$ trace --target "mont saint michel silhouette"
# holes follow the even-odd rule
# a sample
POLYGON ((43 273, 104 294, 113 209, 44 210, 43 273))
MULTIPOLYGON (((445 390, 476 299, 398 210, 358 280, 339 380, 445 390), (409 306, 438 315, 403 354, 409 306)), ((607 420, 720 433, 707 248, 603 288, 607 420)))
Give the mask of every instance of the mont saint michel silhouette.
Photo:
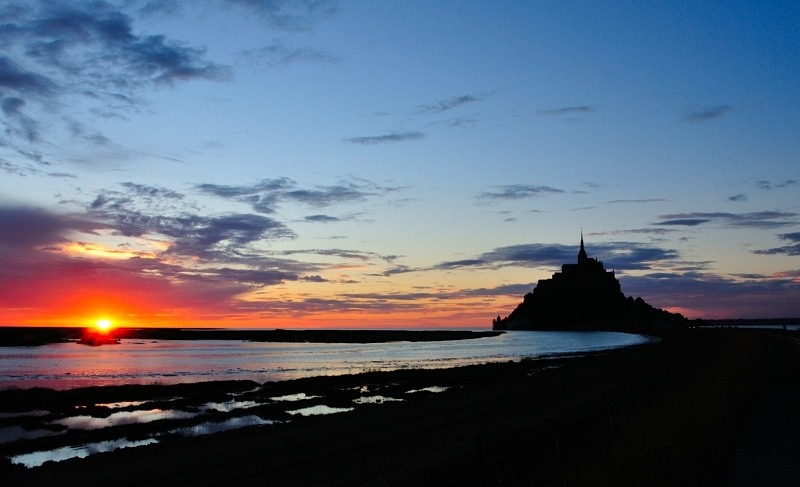
POLYGON ((687 321, 682 315, 655 308, 640 298, 625 297, 614 271, 606 271, 602 261, 588 257, 581 232, 580 246, 576 264, 563 264, 560 272, 554 273, 550 279, 540 279, 533 291, 525 295, 523 301, 505 318, 498 317, 493 320, 493 330, 552 330, 585 329, 610 330, 636 328, 649 325, 674 325, 687 321))

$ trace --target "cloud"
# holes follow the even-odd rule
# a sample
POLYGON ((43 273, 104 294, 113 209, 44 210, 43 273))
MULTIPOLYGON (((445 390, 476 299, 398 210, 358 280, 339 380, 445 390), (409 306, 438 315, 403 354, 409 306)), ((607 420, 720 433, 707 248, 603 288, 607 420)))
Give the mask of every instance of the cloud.
POLYGON ((662 198, 650 198, 648 199, 625 199, 611 200, 606 202, 606 204, 621 204, 634 203, 638 204, 658 202, 665 202, 670 200, 662 198))
MULTIPOLYGON (((131 182, 121 183, 119 189, 101 192, 88 206, 89 213, 97 220, 104 222, 109 231, 121 237, 136 237, 168 243, 164 255, 187 257, 212 265, 235 264, 245 266, 262 266, 268 253, 259 245, 264 241, 295 238, 296 234, 285 224, 270 215, 275 214, 280 204, 297 203, 312 207, 324 207, 364 201, 368 198, 382 195, 397 189, 379 186, 366 180, 356 179, 332 185, 301 188, 292 180, 287 178, 263 179, 250 185, 226 185, 204 184, 194 187, 203 194, 251 205, 260 214, 242 213, 210 214, 184 194, 162 187, 131 182)), ((305 216, 304 221, 315 223, 336 223, 345 219, 322 214, 305 216)), ((291 272, 319 271, 315 264, 308 267, 294 266, 291 272)), ((384 259, 390 259, 373 253, 372 257, 384 259)))
MULTIPOLYGON (((501 247, 482 254, 476 258, 442 262, 431 268, 437 270, 450 270, 466 268, 496 268, 512 266, 517 267, 559 267, 563 264, 577 262, 577 245, 570 245, 533 243, 501 247)), ((679 253, 674 250, 661 248, 630 242, 615 242, 591 245, 588 251, 595 257, 601 256, 606 262, 606 267, 618 270, 643 270, 666 266, 669 267, 678 264, 679 253)))
POLYGON ((119 184, 128 190, 137 197, 150 200, 155 199, 172 199, 179 200, 184 198, 183 194, 162 187, 140 184, 129 182, 124 182, 119 184))
POLYGON ((28 207, 0 207, 0 249, 32 249, 67 241, 69 233, 76 232, 92 234, 107 227, 102 223, 82 218, 78 216, 52 213, 28 207))
POLYGON ((479 119, 473 118, 453 118, 445 120, 432 122, 430 125, 441 125, 453 128, 468 128, 472 127, 476 125, 479 119))
POLYGON ((298 280, 299 276, 293 273, 287 272, 282 270, 274 269, 260 270, 262 269, 235 269, 225 267, 211 270, 203 273, 204 276, 231 282, 244 283, 256 285, 273 285, 288 281, 298 280))
POLYGON ((240 257, 251 245, 262 240, 294 238, 295 234, 284 224, 272 218, 254 214, 233 213, 218 215, 201 214, 193 202, 187 201, 183 194, 161 187, 132 183, 121 183, 122 191, 109 191, 99 194, 88 207, 90 214, 103 221, 118 234, 122 236, 155 238, 170 241, 168 253, 184 255, 212 262, 227 262, 240 257))
POLYGON ((151 238, 166 237, 171 241, 168 252, 214 262, 229 261, 239 255, 251 244, 265 240, 294 238, 296 234, 283 224, 273 219, 259 215, 245 214, 232 214, 216 216, 202 216, 189 214, 177 216, 166 216, 154 215, 120 209, 112 212, 106 211, 101 215, 114 220, 115 229, 123 236, 141 237, 146 236, 151 238))
POLYGON ((657 228, 638 228, 634 229, 628 229, 587 233, 586 236, 618 235, 633 234, 649 234, 662 235, 679 231, 680 230, 675 229, 657 228))
POLYGON ((723 276, 714 274, 692 272, 681 274, 669 273, 640 276, 623 276, 620 280, 623 292, 627 295, 640 296, 654 306, 675 310, 693 318, 782 318, 800 315, 800 286, 797 285, 795 272, 790 272, 772 275, 752 276, 745 278, 738 276, 723 276))
POLYGON ((686 109, 682 119, 684 122, 695 123, 702 123, 717 119, 729 112, 733 108, 728 105, 718 105, 710 106, 692 105, 686 109))
POLYGON ((491 93, 483 93, 479 94, 470 94, 452 97, 452 98, 417 107, 415 114, 437 114, 451 110, 466 104, 478 102, 483 100, 488 97, 491 93))
MULTIPOLYGON (((183 81, 199 79, 212 80, 226 79, 230 73, 227 67, 207 60, 205 48, 187 45, 161 35, 144 35, 134 32, 134 19, 119 6, 105 1, 52 2, 46 1, 13 1, 4 8, 0 36, 3 40, 3 53, 0 57, 0 87, 3 119, 6 134, 29 143, 41 143, 46 141, 39 129, 44 126, 52 127, 53 113, 73 111, 78 105, 69 99, 77 97, 89 102, 86 115, 99 114, 108 117, 121 116, 141 103, 137 94, 145 88, 156 86, 169 86, 183 81), (46 116, 48 124, 38 122, 46 116)), ((18 154, 25 155, 23 149, 17 149, 18 154)), ((61 119, 73 119, 70 114, 61 119)))
POLYGON ((579 114, 595 112, 595 108, 591 106, 569 106, 567 107, 563 107, 551 109, 541 110, 537 112, 538 115, 549 116, 559 116, 579 114))
POLYGON ((484 200, 511 200, 528 199, 540 197, 546 194, 556 194, 565 193, 565 191, 560 189, 541 185, 530 185, 515 184, 511 185, 505 185, 495 186, 498 191, 491 191, 480 193, 477 199, 484 200))
POLYGON ((737 194, 729 197, 727 199, 732 202, 742 202, 747 201, 748 197, 744 194, 737 194))
POLYGON ((410 141, 423 139, 426 135, 424 133, 417 131, 406 131, 402 132, 394 132, 387 134, 372 136, 364 136, 348 138, 344 139, 345 142, 362 145, 374 145, 390 143, 410 141))
MULTIPOLYGON (((25 94, 33 94, 39 96, 51 96, 56 90, 57 86, 50 78, 25 69, 20 66, 6 56, 0 56, 0 87, 20 93, 25 94)), ((6 29, 0 28, 0 34, 6 29)), ((20 104, 24 103, 21 99, 20 104)))
POLYGON ((300 275, 279 266, 270 268, 266 263, 262 269, 205 268, 201 271, 155 258, 103 259, 85 255, 74 256, 57 248, 37 249, 18 254, 0 267, 0 288, 7 290, 0 294, 0 306, 12 320, 17 310, 25 310, 19 314, 19 320, 41 319, 56 315, 61 325, 74 325, 75 314, 98 313, 109 313, 150 326, 160 323, 174 326, 175 319, 215 321, 237 315, 241 304, 240 296, 257 288, 300 279, 300 275))
POLYGON ((340 58, 320 50, 309 47, 296 47, 288 46, 282 41, 279 40, 270 45, 255 49, 243 51, 238 54, 242 59, 250 63, 257 64, 265 64, 272 67, 281 66, 285 66, 297 63, 336 63, 340 61, 340 58))
POLYGON ((798 213, 771 211, 761 211, 748 213, 700 212, 673 214, 662 215, 658 217, 661 221, 653 224, 658 225, 696 226, 714 222, 726 227, 733 228, 774 228, 793 225, 797 223, 798 213))
POLYGON ((97 195, 89 205, 89 209, 108 212, 134 212, 139 211, 162 215, 175 214, 187 211, 192 208, 192 204, 184 201, 185 195, 163 187, 127 182, 123 182, 118 185, 123 189, 120 191, 108 190, 97 195))
POLYGON ((326 215, 309 215, 303 219, 308 222, 319 223, 331 223, 343 221, 339 218, 326 215))
POLYGON ((242 247, 263 240, 293 238, 295 234, 283 224, 273 219, 259 215, 243 214, 231 214, 214 217, 189 216, 172 218, 150 218, 139 220, 145 224, 147 229, 173 238, 174 242, 170 247, 170 252, 202 257, 207 255, 210 251, 220 251, 226 254, 236 252, 242 247))
POLYGON ((654 224, 661 225, 688 226, 696 226, 704 224, 712 221, 711 219, 693 218, 673 218, 671 219, 666 219, 662 221, 654 224))
POLYGON ((25 51, 27 60, 41 69, 41 73, 31 72, 19 77, 26 91, 33 89, 39 92, 51 93, 56 84, 45 72, 66 81, 77 81, 78 77, 96 87, 113 88, 137 86, 147 83, 171 83, 177 80, 197 78, 218 79, 225 74, 226 68, 204 60, 205 49, 184 45, 160 35, 136 35, 133 31, 133 18, 106 2, 72 2, 68 4, 40 3, 38 8, 27 3, 18 5, 17 16, 2 27, 11 44, 25 51))
POLYGON ((196 189, 202 193, 250 204, 256 212, 267 214, 274 214, 281 203, 297 203, 317 208, 323 208, 337 205, 364 201, 373 196, 382 196, 399 188, 381 186, 366 180, 360 180, 342 181, 337 184, 326 186, 318 186, 311 188, 300 188, 296 182, 288 178, 277 178, 273 179, 264 179, 252 185, 241 185, 237 186, 212 184, 208 183, 197 185, 196 189))
POLYGON ((337 257, 346 259, 350 259, 362 261, 367 261, 377 259, 387 262, 393 262, 401 256, 395 255, 384 255, 373 252, 347 249, 335 249, 302 249, 281 251, 278 255, 295 255, 299 254, 308 255, 317 255, 331 257, 337 257))
POLYGON ((769 190, 783 188, 796 185, 798 184, 797 180, 792 179, 776 182, 765 180, 761 180, 755 181, 755 186, 760 189, 769 190))
MULTIPOLYGON (((121 191, 105 194, 87 214, 58 214, 27 207, 0 207, 0 288, 7 290, 0 295, 0 304, 10 317, 15 310, 26 309, 25 320, 41 312, 64 317, 75 312, 75 303, 86 303, 87 308, 101 305, 120 315, 164 319, 173 310, 184 309, 193 314, 208 314, 215 317, 235 315, 247 306, 238 298, 254 289, 290 281, 325 282, 318 272, 331 266, 272 257, 258 245, 263 241, 294 236, 281 222, 263 216, 247 214, 202 215, 178 212, 184 203, 184 195, 162 188, 130 183, 121 191), (103 236, 104 243, 81 240, 87 235, 93 237, 103 236), (139 197, 151 200, 142 203, 139 197)), ((393 256, 381 257, 388 262, 393 256)))
POLYGON ((243 7, 255 13, 272 27, 276 27, 284 30, 295 31, 312 30, 320 21, 335 15, 338 11, 338 1, 330 0, 223 0, 228 4, 243 7))
POLYGON ((25 105, 25 101, 19 98, 13 97, 8 97, 0 100, 0 107, 7 120, 7 133, 22 137, 29 142, 37 142, 39 139, 39 124, 33 119, 25 114, 21 109, 25 105))
POLYGON ((789 233, 777 235, 783 240, 787 240, 794 243, 790 245, 763 250, 758 250, 754 251, 755 254, 768 255, 781 255, 779 254, 795 256, 800 255, 800 232, 795 232, 793 233, 789 233))
POLYGON ((522 297, 529 292, 535 287, 535 283, 523 283, 521 284, 510 284, 502 285, 492 288, 479 288, 463 290, 461 293, 466 296, 487 296, 491 297, 500 296, 522 297))

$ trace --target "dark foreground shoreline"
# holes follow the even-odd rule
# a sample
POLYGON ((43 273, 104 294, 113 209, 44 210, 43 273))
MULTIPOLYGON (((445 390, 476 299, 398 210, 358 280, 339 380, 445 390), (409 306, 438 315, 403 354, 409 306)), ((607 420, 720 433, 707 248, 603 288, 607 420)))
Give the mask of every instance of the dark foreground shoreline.
MULTIPOLYGON (((265 330, 195 329, 169 328, 118 328, 111 332, 113 337, 119 339, 162 340, 236 340, 266 342, 352 343, 373 343, 407 341, 436 341, 469 339, 496 336, 503 333, 499 331, 429 330, 330 330, 326 329, 314 330, 289 330, 285 329, 265 330)), ((81 340, 87 332, 94 331, 78 327, 0 327, 0 346, 33 346, 81 340)))
MULTIPOLYGON (((173 437, 156 445, 120 450, 28 469, 0 460, 0 477, 4 486, 33 485, 87 486, 317 485, 794 485, 800 452, 800 353, 795 335, 763 330, 689 330, 662 334, 660 342, 579 357, 474 366, 442 370, 415 370, 305 379, 263 385, 266 397, 286 393, 325 394, 329 405, 337 406, 337 394, 359 387, 401 387, 405 390, 434 386, 451 386, 445 393, 416 395, 406 401, 372 405, 347 413, 293 419, 287 422, 191 438, 173 437)), ((199 401, 216 399, 225 392, 250 390, 256 383, 211 383, 175 386, 127 386, 66 391, 24 390, 0 392, 0 404, 42 408, 79 401, 122 400, 122 391, 140 393, 150 387, 167 396, 193 396, 199 401)))

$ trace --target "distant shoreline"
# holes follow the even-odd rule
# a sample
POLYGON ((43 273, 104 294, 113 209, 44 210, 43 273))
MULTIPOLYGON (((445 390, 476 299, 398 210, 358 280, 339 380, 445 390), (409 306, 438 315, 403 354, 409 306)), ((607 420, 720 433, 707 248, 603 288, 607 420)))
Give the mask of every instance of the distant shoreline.
POLYGON ((776 318, 754 319, 747 319, 732 318, 728 319, 699 319, 689 320, 690 326, 709 327, 770 327, 793 326, 800 326, 800 318, 776 318))
MULTIPOLYGON (((429 330, 291 330, 285 329, 259 330, 194 329, 184 328, 118 328, 111 332, 112 336, 119 339, 158 340, 236 340, 262 342, 304 343, 379 343, 405 341, 435 341, 472 339, 497 336, 504 332, 498 331, 429 330)), ((77 327, 0 327, 0 346, 34 346, 75 341, 80 340, 89 329, 77 327)))

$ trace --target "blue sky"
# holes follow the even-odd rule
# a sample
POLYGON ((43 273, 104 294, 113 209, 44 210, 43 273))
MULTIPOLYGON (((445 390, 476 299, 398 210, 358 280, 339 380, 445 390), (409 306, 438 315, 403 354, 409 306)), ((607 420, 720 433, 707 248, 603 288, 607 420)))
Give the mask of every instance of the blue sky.
POLYGON ((0 321, 9 324, 64 324, 110 316, 120 323, 188 326, 490 326, 493 316, 507 314, 536 283, 575 258, 582 228, 589 253, 617 272, 624 293, 691 317, 779 317, 800 315, 800 116, 800 6, 795 2, 436 2, 225 0, 189 2, 130 1, 2 2, 0 15, 0 321))

